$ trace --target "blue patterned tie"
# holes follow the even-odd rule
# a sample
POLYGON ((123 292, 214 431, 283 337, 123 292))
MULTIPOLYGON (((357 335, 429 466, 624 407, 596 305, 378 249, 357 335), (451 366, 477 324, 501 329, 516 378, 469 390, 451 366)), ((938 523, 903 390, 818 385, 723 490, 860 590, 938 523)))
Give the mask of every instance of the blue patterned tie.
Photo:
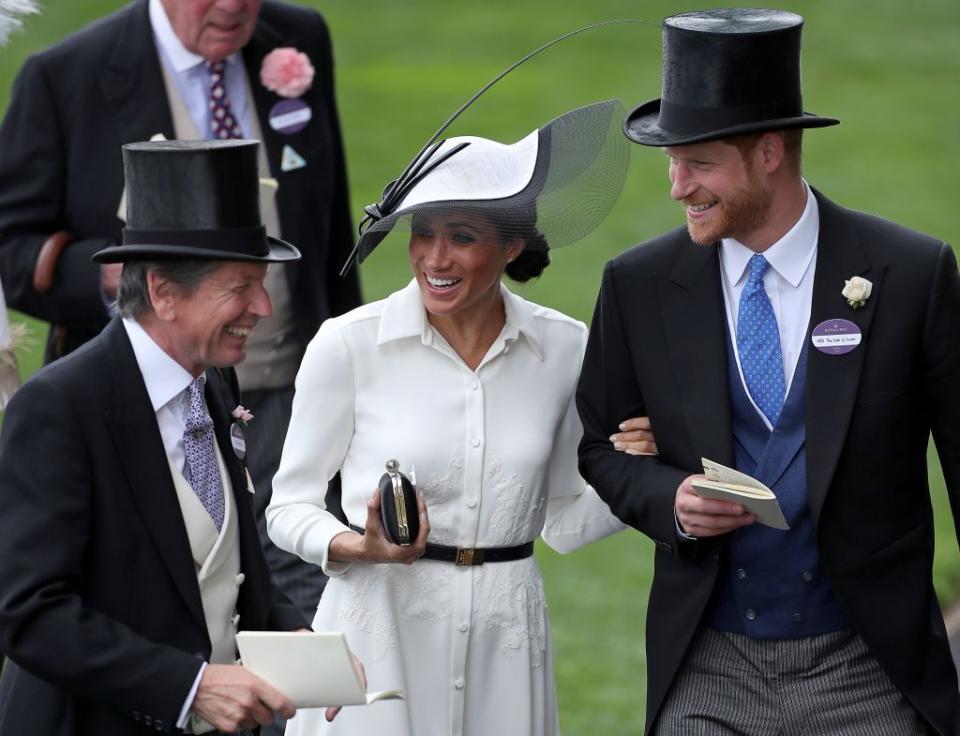
POLYGON ((222 527, 224 515, 224 495, 216 455, 213 423, 206 409, 203 397, 205 377, 201 375, 189 385, 189 407, 183 439, 186 458, 187 479, 204 507, 210 515, 219 531, 222 527))
POLYGON ((763 276, 769 265, 763 255, 755 254, 750 258, 748 279, 740 298, 737 328, 737 345, 741 367, 749 392, 756 404, 774 427, 783 406, 785 394, 785 383, 780 339, 775 316, 763 284, 763 276))

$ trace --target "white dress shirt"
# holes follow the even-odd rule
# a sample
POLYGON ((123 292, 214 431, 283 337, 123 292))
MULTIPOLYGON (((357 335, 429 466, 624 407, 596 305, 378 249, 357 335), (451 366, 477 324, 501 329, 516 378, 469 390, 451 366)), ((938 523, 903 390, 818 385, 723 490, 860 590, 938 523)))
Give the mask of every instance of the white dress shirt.
MULTIPOLYGON (((801 217, 788 232, 762 254, 770 265, 764 276, 763 283, 777 322, 782 352, 786 397, 789 392, 806 335, 810 318, 819 228, 819 215, 817 202, 805 181, 806 205, 801 217)), ((735 336, 741 294, 748 278, 747 265, 754 251, 732 238, 724 238, 720 248, 721 276, 728 326, 744 391, 767 427, 772 430, 770 422, 754 403, 744 380, 735 336)))
MULTIPOLYGON (((174 467, 185 469, 186 461, 183 439, 189 407, 189 393, 188 388, 194 377, 158 345, 136 321, 125 318, 122 323, 130 341, 156 416, 165 451, 174 467)), ((198 687, 207 663, 203 662, 185 701, 176 724, 178 728, 185 728, 198 687)))
MULTIPOLYGON (((209 102, 210 76, 202 57, 186 49, 175 33, 159 0, 149 0, 149 16, 159 57, 173 81, 197 129, 205 139, 213 138, 209 102)), ((251 121, 252 107, 247 97, 246 73, 241 52, 236 52, 225 59, 224 82, 231 109, 246 138, 253 138, 251 121)))

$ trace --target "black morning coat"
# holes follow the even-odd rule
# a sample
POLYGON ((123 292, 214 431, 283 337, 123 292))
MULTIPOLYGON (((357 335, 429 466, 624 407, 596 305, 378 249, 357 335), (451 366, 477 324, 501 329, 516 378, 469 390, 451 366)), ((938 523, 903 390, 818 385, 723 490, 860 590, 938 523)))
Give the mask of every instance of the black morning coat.
MULTIPOLYGON (((0 735, 5 736, 135 736, 175 732, 175 722, 202 664, 211 651, 191 548, 153 408, 123 324, 114 319, 101 334, 70 355, 45 367, 19 390, 7 408, 0 437, 0 650, 9 657, 0 682, 0 735)), ((237 606, 241 630, 293 630, 307 626, 297 608, 271 582, 254 521, 245 467, 230 442, 231 411, 237 404, 233 370, 207 370, 206 398, 238 511, 242 580, 237 606)))
MULTIPOLYGON (((951 247, 889 222, 844 209, 817 193, 820 224, 810 328, 837 316, 857 324, 863 343, 845 355, 829 355, 809 347, 806 381, 806 453, 809 505, 824 573, 855 629, 897 687, 941 736, 960 736, 958 681, 931 575, 934 534, 927 468, 927 443, 932 431, 949 495, 955 527, 960 525, 960 277, 951 247), (841 294, 846 279, 859 275, 873 282, 873 293, 861 309, 853 309, 841 294)), ((606 265, 578 390, 578 406, 584 426, 580 470, 618 517, 653 538, 657 550, 646 628, 648 665, 647 730, 653 725, 710 599, 725 550, 724 537, 680 543, 675 532, 674 497, 683 478, 702 471, 701 457, 735 465, 725 341, 727 329, 717 246, 695 246, 683 227, 622 254, 606 265), (608 438, 625 418, 649 414, 657 441, 658 457, 633 457, 612 450, 608 438)))

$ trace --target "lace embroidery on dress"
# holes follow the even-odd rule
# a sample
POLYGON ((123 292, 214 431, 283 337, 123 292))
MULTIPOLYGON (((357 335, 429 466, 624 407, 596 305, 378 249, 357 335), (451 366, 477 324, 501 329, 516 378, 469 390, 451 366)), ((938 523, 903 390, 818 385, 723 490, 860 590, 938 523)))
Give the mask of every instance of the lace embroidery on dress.
POLYGON ((484 544, 495 546, 510 546, 524 543, 536 538, 543 529, 546 513, 546 499, 541 495, 534 501, 530 487, 519 482, 519 477, 515 472, 509 475, 504 471, 502 462, 497 457, 491 457, 488 473, 488 486, 484 491, 483 503, 493 505, 487 532, 484 536, 484 544))
POLYGON ((369 635, 372 649, 378 661, 382 661, 391 649, 397 646, 397 617, 440 623, 450 619, 452 611, 452 567, 444 564, 404 564, 356 564, 340 579, 344 582, 343 601, 337 615, 338 619, 369 635))
POLYGON ((473 614, 475 619, 483 623, 488 630, 500 630, 500 653, 506 657, 511 657, 521 650, 528 649, 531 667, 539 667, 543 665, 546 646, 545 632, 546 602, 541 578, 535 561, 531 558, 515 563, 507 563, 509 567, 500 568, 493 565, 476 568, 474 584, 473 614))
POLYGON ((439 544, 456 544, 458 537, 454 525, 456 502, 462 498, 464 490, 464 456, 456 452, 448 462, 447 468, 441 473, 434 473, 424 481, 418 480, 427 507, 430 526, 430 541, 439 544))
MULTIPOLYGON (((509 658, 522 649, 529 649, 531 667, 542 666, 546 646, 545 635, 545 597, 539 570, 533 558, 521 562, 484 566, 476 569, 474 581, 473 613, 488 629, 500 631, 500 653, 509 658)), ((541 496, 534 498, 530 485, 520 483, 518 474, 506 472, 500 459, 490 455, 483 503, 493 505, 484 544, 495 546, 511 546, 535 539, 543 528, 546 510, 546 499, 541 496)))

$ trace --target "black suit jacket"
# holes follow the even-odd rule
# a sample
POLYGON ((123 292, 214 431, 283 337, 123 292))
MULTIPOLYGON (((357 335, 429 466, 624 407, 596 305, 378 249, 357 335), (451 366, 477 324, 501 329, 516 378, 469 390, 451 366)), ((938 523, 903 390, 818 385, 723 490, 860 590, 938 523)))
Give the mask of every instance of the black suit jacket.
MULTIPOLYGON (((0 435, 0 589, 0 649, 10 657, 0 681, 0 734, 14 736, 122 736, 171 731, 210 646, 193 558, 155 415, 123 324, 114 320, 101 334, 73 354, 44 368, 17 393, 7 410, 0 435)), ((233 452, 229 436, 230 410, 237 403, 228 384, 233 372, 208 371, 207 401, 238 509, 241 568, 245 576, 236 605, 241 629, 292 630, 306 625, 295 606, 271 584, 252 514, 244 467, 233 452)))
MULTIPOLYGON (((66 353, 97 333, 108 320, 99 289, 99 266, 90 262, 90 255, 111 242, 119 242, 121 224, 116 215, 123 184, 121 144, 144 140, 159 132, 174 138, 173 123, 149 20, 147 0, 139 0, 29 59, 19 73, 0 132, 0 272, 8 306, 67 328, 66 353), (51 233, 66 229, 77 236, 60 257, 52 290, 44 295, 33 290, 32 278, 40 247, 51 233)), ((265 0, 253 35, 243 54, 273 176, 279 181, 277 200, 282 238, 298 246, 303 259, 287 267, 299 336, 304 348, 324 319, 347 311, 362 303, 356 268, 346 279, 337 275, 352 247, 353 237, 342 143, 334 96, 333 62, 329 32, 321 16, 312 10, 265 0), (259 68, 266 53, 280 46, 291 46, 308 54, 317 72, 312 87, 302 97, 314 114, 304 130, 289 136, 272 130, 267 119, 270 108, 281 99, 259 83, 259 68), (289 145, 307 160, 306 167, 283 173, 280 164, 283 145, 289 145)))
MULTIPOLYGON (((933 532, 926 463, 927 442, 932 430, 943 468, 956 526, 960 527, 960 280, 954 254, 947 245, 888 222, 840 208, 819 194, 820 230, 810 327, 837 316, 857 323, 864 337, 859 348, 837 357, 811 349, 807 355, 806 416, 808 497, 824 571, 854 626, 894 682, 940 734, 960 735, 960 697, 943 621, 932 583, 933 532), (845 280, 859 274, 873 282, 873 293, 863 308, 854 311, 840 294, 845 280)), ((725 549, 725 538, 678 543, 675 530, 674 499, 678 485, 687 475, 702 472, 702 457, 734 465, 725 340, 726 325, 717 246, 697 246, 681 228, 628 251, 606 265, 578 391, 578 405, 584 425, 580 470, 620 518, 655 540, 655 575, 649 601, 647 632, 648 666, 647 729, 654 723, 710 598, 725 549), (624 418, 649 414, 657 437, 658 457, 633 457, 612 451, 608 438, 624 418)))

